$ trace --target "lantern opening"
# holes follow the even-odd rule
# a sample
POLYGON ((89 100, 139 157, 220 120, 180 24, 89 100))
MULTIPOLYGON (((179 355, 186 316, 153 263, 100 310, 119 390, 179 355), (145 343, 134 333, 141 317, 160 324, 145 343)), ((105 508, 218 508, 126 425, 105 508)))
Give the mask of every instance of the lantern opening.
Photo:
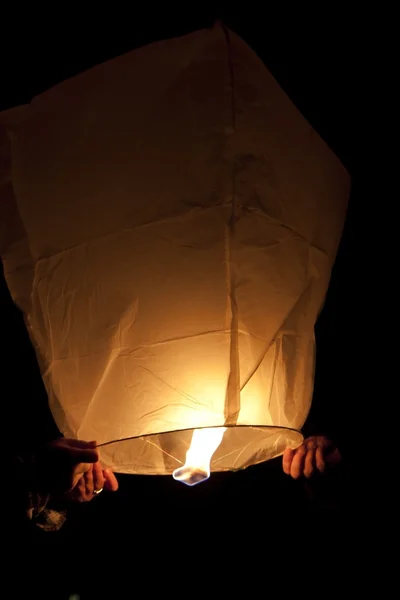
POLYGON ((174 479, 187 485, 192 486, 207 480, 210 476, 210 465, 212 456, 219 446, 226 430, 226 427, 218 427, 214 428, 194 429, 191 443, 186 455, 185 465, 174 470, 173 475, 174 479))
POLYGON ((99 443, 100 460, 105 466, 113 468, 116 472, 128 474, 163 475, 172 475, 175 480, 181 481, 190 487, 208 479, 211 473, 240 470, 281 455, 287 447, 296 448, 301 444, 304 438, 300 431, 284 427, 237 424, 232 426, 213 426, 156 433, 150 435, 111 440, 99 443))

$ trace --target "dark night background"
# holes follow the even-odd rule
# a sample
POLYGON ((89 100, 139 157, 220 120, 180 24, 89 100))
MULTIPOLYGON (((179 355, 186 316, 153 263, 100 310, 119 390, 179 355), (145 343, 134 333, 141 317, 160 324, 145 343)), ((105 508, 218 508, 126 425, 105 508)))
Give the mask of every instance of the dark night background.
MULTIPOLYGON (((256 13, 243 16, 218 15, 253 48, 298 108, 338 156, 352 177, 352 190, 347 219, 326 302, 317 324, 317 367, 310 433, 327 433, 336 438, 343 452, 345 467, 333 482, 327 498, 320 481, 315 482, 314 501, 302 500, 303 482, 293 482, 281 474, 280 464, 253 467, 244 472, 212 476, 208 482, 191 490, 169 478, 120 477, 120 491, 112 495, 103 494, 93 502, 75 509, 70 521, 60 533, 43 535, 36 543, 53 546, 81 543, 86 547, 109 541, 114 548, 121 540, 140 539, 141 552, 161 553, 164 565, 170 560, 179 564, 182 551, 174 549, 180 538, 173 529, 179 521, 188 536, 190 513, 198 516, 203 537, 213 540, 216 531, 233 529, 252 548, 253 541, 272 536, 272 532, 290 530, 301 531, 301 538, 336 534, 336 544, 345 545, 361 495, 353 477, 357 460, 356 429, 361 402, 358 383, 365 370, 361 356, 356 350, 362 325, 362 299, 366 292, 366 284, 361 274, 364 268, 361 249, 364 225, 363 198, 368 184, 359 157, 365 140, 360 134, 366 110, 364 99, 368 89, 365 64, 370 38, 362 33, 363 27, 347 14, 327 9, 326 14, 294 15, 289 19, 283 14, 266 16, 256 13)), ((179 18, 169 15, 134 19, 127 15, 102 15, 78 24, 77 18, 68 24, 61 11, 50 28, 36 16, 41 25, 19 31, 3 40, 1 59, 3 80, 0 96, 0 110, 30 101, 32 97, 59 82, 103 61, 155 40, 179 35, 212 24, 217 15, 203 14, 191 18, 180 11, 179 18)), ((33 353, 20 315, 12 303, 2 278, 0 316, 2 397, 7 409, 8 430, 22 440, 44 439, 55 432, 46 408, 46 397, 33 353)), ((21 548, 30 541, 21 538, 13 542, 21 548)))

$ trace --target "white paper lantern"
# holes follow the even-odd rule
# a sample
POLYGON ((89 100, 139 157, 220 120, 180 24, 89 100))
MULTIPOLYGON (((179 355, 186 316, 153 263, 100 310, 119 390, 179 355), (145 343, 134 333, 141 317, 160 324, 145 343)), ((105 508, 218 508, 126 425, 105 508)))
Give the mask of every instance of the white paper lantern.
POLYGON ((211 471, 236 470, 274 457, 302 442, 300 430, 309 412, 313 389, 314 325, 324 300, 343 225, 349 190, 349 177, 339 161, 302 116, 250 48, 234 34, 219 26, 180 38, 154 43, 89 70, 36 97, 29 105, 3 114, 3 154, 11 151, 12 169, 2 178, 3 260, 6 278, 14 300, 22 308, 40 363, 53 415, 64 436, 97 441, 101 446, 101 460, 121 473, 170 474, 184 463, 194 429, 227 427, 215 434, 211 471))

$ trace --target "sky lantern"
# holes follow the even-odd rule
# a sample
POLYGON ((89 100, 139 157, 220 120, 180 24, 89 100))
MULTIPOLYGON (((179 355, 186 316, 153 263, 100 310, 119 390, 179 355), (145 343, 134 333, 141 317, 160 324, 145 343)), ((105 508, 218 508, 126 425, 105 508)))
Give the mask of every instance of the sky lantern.
POLYGON ((254 52, 236 35, 219 25, 184 36, 151 44, 88 70, 35 97, 30 104, 0 114, 2 166, 0 181, 2 258, 7 283, 15 303, 22 309, 38 358, 53 417, 64 436, 97 441, 102 462, 119 472, 137 474, 169 474, 190 485, 203 481, 214 471, 238 470, 275 457, 302 442, 301 430, 312 401, 314 364, 314 326, 324 301, 345 218, 350 182, 344 167, 288 98, 254 52))

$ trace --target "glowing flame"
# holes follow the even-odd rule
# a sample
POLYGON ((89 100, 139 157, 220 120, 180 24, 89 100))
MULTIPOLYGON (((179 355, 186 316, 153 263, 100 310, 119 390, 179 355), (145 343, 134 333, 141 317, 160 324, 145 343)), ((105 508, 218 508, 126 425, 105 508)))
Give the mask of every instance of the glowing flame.
POLYGON ((186 461, 184 466, 177 469, 172 473, 175 480, 183 482, 187 485, 192 486, 204 481, 210 477, 210 464, 212 456, 220 444, 227 427, 217 427, 213 428, 195 429, 193 433, 191 444, 186 454, 186 461))

